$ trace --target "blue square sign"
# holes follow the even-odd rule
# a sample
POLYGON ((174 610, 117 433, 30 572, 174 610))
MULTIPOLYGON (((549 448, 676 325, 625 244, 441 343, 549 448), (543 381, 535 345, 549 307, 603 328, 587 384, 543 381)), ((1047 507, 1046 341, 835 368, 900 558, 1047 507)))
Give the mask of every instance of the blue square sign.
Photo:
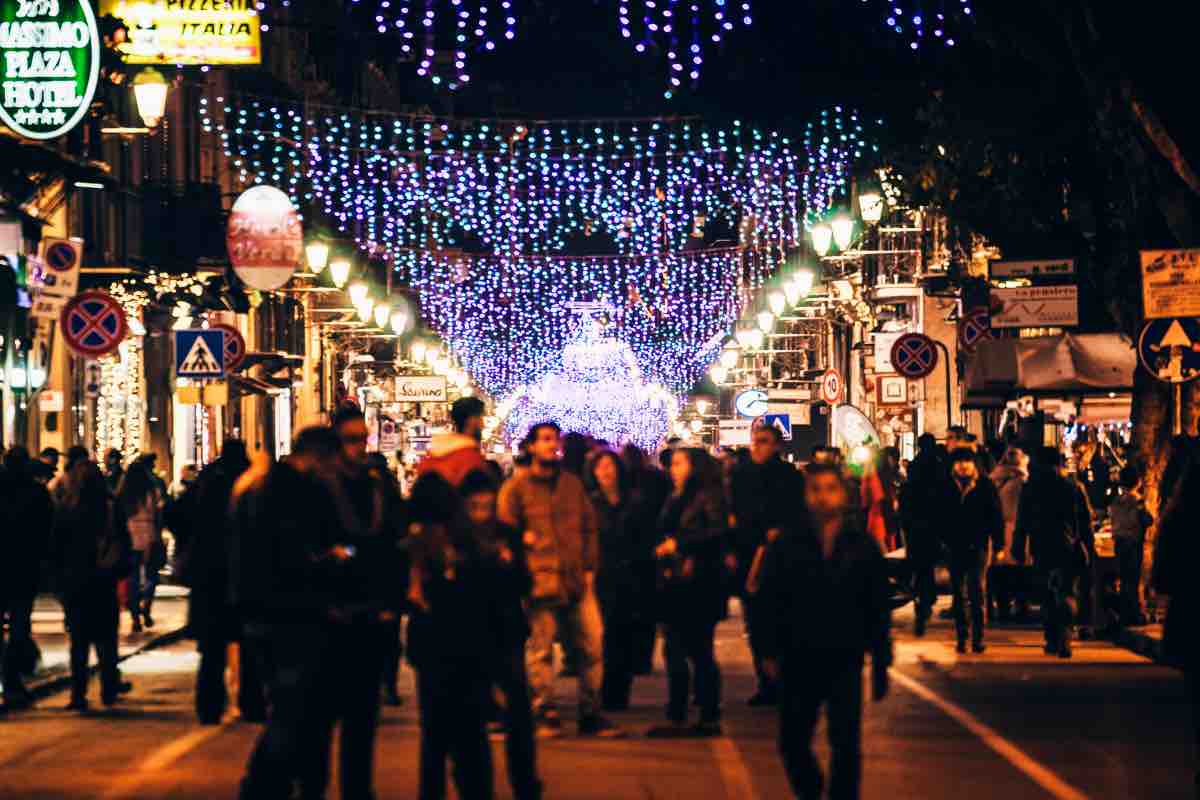
POLYGON ((790 420, 790 414, 769 413, 762 416, 761 421, 762 426, 773 427, 780 431, 783 440, 788 441, 792 440, 792 428, 790 420))
POLYGON ((199 379, 224 377, 224 332, 220 330, 200 329, 187 329, 174 331, 176 377, 199 379))

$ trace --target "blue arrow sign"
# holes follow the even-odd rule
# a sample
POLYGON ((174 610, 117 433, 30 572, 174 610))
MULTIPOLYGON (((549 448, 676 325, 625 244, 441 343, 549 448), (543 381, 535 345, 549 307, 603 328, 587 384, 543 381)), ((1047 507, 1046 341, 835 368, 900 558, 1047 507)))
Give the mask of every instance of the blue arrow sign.
POLYGON ((1138 339, 1138 354, 1144 368, 1158 380, 1171 383, 1184 383, 1200 377, 1200 319, 1188 317, 1148 320, 1138 339))
POLYGON ((177 377, 198 379, 219 378, 224 375, 224 332, 218 329, 187 329, 175 331, 175 364, 177 377))
POLYGON ((773 427, 781 432, 783 440, 788 441, 792 440, 792 427, 789 414, 770 413, 763 415, 761 424, 765 427, 773 427))

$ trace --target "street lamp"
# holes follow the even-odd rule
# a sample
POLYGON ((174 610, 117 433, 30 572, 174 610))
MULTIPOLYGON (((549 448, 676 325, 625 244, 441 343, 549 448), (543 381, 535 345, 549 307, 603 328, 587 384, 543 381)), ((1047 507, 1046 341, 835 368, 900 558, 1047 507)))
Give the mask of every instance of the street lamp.
POLYGON ((425 341, 420 339, 418 339, 412 342, 411 350, 412 360, 417 363, 423 363, 428 347, 425 341))
POLYGON ((738 350, 732 347, 726 347, 720 355, 719 362, 722 367, 728 370, 736 366, 740 356, 738 350))
POLYGON ((707 412, 709 405, 709 401, 704 399, 697 399, 695 404, 698 412, 702 416, 707 414, 707 412))
POLYGON ((851 217, 845 214, 840 214, 832 220, 831 227, 834 241, 839 250, 845 251, 849 248, 853 238, 854 223, 851 217))
POLYGON ((138 112, 147 128, 155 128, 164 116, 169 85, 163 75, 151 66, 139 72, 132 81, 132 86, 138 112))
POLYGON ((812 226, 810 233, 814 249, 818 256, 823 257, 829 253, 832 246, 833 234, 833 229, 829 224, 822 222, 812 226))
POLYGON ((769 310, 763 310, 757 314, 757 322, 759 330, 764 334, 768 334, 773 330, 775 322, 775 315, 769 310))
POLYGON ((756 329, 747 327, 736 330, 735 337, 738 343, 744 350, 751 349, 750 343, 752 342, 756 329))
POLYGON ((369 288, 365 282, 357 281, 348 287, 347 291, 352 304, 356 307, 362 304, 367 297, 369 292, 369 288))
POLYGON ((392 310, 389 304, 385 302, 380 302, 373 308, 373 314, 376 327, 384 330, 389 324, 392 310))
POLYGON ((361 302, 355 304, 359 320, 365 324, 371 321, 375 304, 373 299, 368 296, 364 298, 361 302))
POLYGON ((347 283, 351 269, 351 265, 348 259, 338 259, 333 261, 329 265, 330 277, 335 286, 340 289, 347 283))
POLYGON ((792 283, 796 286, 802 297, 806 297, 811 291, 813 287, 815 278, 814 273, 807 269, 800 269, 792 276, 792 283))
POLYGON ((711 367, 709 371, 709 375, 715 385, 719 385, 724 384, 728 376, 728 369, 719 364, 711 367))
POLYGON ((393 333, 398 336, 403 334, 407 329, 409 322, 409 316, 407 310, 403 308, 396 308, 391 313, 390 322, 393 333))
POLYGON ((765 333, 760 329, 751 329, 750 336, 749 349, 754 350, 762 349, 765 343, 765 333))
POLYGON ((859 202, 860 213, 864 223, 871 224, 877 224, 881 221, 885 208, 885 204, 882 194, 877 191, 871 190, 860 193, 858 198, 859 202))
POLYGON ((775 290, 768 294, 767 301, 772 312, 777 316, 781 316, 786 308, 787 300, 785 293, 779 290, 775 290))
POLYGON ((314 239, 305 246, 306 262, 310 272, 315 275, 321 273, 327 266, 330 248, 327 242, 319 239, 314 239))
POLYGON ((703 428, 703 421, 699 419, 694 419, 690 421, 690 428, 693 433, 699 433, 703 428))

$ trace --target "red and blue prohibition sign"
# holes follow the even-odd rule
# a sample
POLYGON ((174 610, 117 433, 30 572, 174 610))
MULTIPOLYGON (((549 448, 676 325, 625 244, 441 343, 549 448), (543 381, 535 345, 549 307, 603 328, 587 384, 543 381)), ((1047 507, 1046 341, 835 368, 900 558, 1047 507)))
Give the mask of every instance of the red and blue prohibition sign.
POLYGON ((87 291, 73 298, 63 308, 60 318, 60 324, 65 342, 77 354, 89 357, 99 357, 116 350, 127 334, 128 326, 125 313, 118 301, 106 293, 98 291, 87 291))

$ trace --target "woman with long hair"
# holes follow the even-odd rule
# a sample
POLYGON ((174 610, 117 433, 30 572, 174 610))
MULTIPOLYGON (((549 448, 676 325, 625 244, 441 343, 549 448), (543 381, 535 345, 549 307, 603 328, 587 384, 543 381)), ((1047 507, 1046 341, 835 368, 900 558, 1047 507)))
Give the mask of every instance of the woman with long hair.
POLYGON ((64 507, 57 516, 55 528, 55 558, 70 635, 70 659, 72 690, 69 710, 87 710, 88 650, 95 646, 100 665, 102 703, 107 706, 114 704, 127 686, 122 685, 117 667, 117 635, 119 619, 117 582, 128 573, 131 544, 125 516, 120 504, 111 500, 105 477, 94 463, 88 463, 81 470, 64 507))
POLYGON ((147 627, 154 625, 149 610, 152 603, 152 594, 157 582, 151 574, 150 557, 161 535, 158 525, 160 497, 158 486, 145 463, 136 460, 120 479, 116 493, 117 501, 128 522, 132 545, 132 555, 127 604, 132 620, 132 629, 135 633, 143 630, 143 619, 147 627))
POLYGON ((726 615, 727 600, 722 559, 729 548, 726 507, 720 472, 714 459, 701 448, 688 448, 675 451, 669 468, 673 489, 659 518, 660 542, 655 550, 662 588, 661 607, 665 633, 669 688, 668 725, 651 730, 652 737, 686 734, 687 710, 694 678, 696 700, 700 708, 700 722, 691 733, 703 736, 720 736, 721 675, 714 654, 715 625, 726 615))
POLYGON ((603 647, 604 673, 602 689, 602 704, 607 711, 628 710, 634 676, 637 670, 636 659, 641 631, 638 623, 646 616, 645 591, 654 570, 641 510, 641 497, 631 488, 624 465, 616 453, 610 450, 600 450, 592 456, 587 466, 592 503, 597 513, 600 561, 596 579, 596 589, 604 624, 603 647))

